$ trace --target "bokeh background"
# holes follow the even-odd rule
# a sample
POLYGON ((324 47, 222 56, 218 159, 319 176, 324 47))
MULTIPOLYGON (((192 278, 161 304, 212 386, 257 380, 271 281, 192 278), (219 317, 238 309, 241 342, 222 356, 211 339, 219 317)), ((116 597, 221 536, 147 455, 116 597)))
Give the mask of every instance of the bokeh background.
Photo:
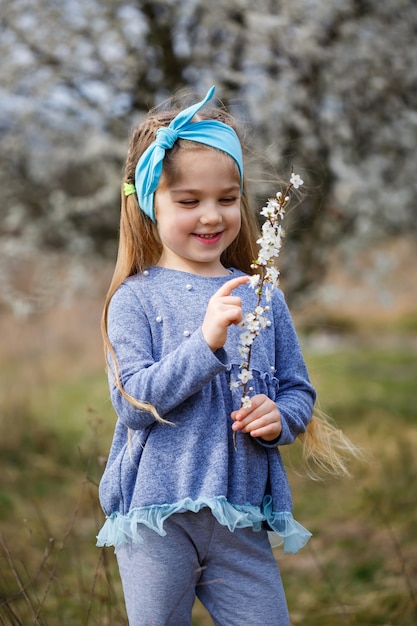
MULTIPOLYGON (((417 3, 413 0, 226 0, 158 0, 0 0, 0 595, 0 624, 127 624, 113 553, 93 547, 103 517, 97 505, 97 484, 104 465, 115 419, 108 398, 99 328, 101 309, 116 255, 122 170, 131 128, 173 92, 186 88, 200 96, 214 83, 217 95, 239 119, 250 153, 247 168, 254 185, 255 205, 276 192, 276 178, 288 179, 292 166, 305 180, 302 199, 286 218, 286 237, 280 260, 282 283, 298 329, 321 408, 363 449, 366 460, 352 464, 353 479, 310 481, 303 472, 296 450, 286 455, 294 490, 296 517, 315 534, 309 545, 295 558, 276 551, 287 591, 293 624, 327 626, 354 624, 412 625, 417 622, 417 458, 417 238, 417 3)), ((202 626, 212 623, 197 603, 193 623, 202 626)))

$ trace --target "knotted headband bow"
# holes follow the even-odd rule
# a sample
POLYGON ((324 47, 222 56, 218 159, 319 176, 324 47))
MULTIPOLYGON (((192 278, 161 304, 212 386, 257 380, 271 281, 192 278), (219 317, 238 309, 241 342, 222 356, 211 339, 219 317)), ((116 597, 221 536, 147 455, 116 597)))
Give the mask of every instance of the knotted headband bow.
POLYGON ((215 88, 213 85, 202 101, 185 109, 178 114, 167 127, 159 128, 154 141, 141 156, 137 164, 135 174, 135 184, 139 205, 143 212, 156 222, 154 210, 154 193, 158 186, 161 177, 165 152, 173 147, 174 143, 180 138, 204 144, 225 152, 234 159, 238 167, 242 187, 243 175, 243 166, 242 149, 238 136, 230 126, 219 121, 210 119, 192 122, 193 118, 198 112, 214 95, 215 88))

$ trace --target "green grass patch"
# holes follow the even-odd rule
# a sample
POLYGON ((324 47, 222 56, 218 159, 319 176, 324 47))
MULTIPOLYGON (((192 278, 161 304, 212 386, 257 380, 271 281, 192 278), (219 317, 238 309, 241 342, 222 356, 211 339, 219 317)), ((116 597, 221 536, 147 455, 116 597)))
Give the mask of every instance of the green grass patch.
POLYGON ((356 423, 371 413, 385 414, 386 419, 403 420, 416 425, 417 417, 417 360, 415 351, 407 347, 389 349, 368 348, 364 349, 362 345, 344 345, 341 349, 333 348, 331 352, 318 353, 308 352, 306 356, 312 380, 318 391, 320 402, 324 410, 334 416, 342 424, 356 423))

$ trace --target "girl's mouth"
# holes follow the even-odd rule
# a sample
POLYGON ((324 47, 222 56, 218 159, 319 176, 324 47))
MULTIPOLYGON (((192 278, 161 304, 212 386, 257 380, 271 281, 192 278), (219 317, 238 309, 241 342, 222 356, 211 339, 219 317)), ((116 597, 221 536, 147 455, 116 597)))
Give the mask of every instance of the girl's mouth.
POLYGON ((212 233, 202 234, 194 233, 194 237, 195 237, 202 242, 209 244, 212 243, 217 243, 221 237, 222 233, 223 232, 218 232, 216 233, 212 233))

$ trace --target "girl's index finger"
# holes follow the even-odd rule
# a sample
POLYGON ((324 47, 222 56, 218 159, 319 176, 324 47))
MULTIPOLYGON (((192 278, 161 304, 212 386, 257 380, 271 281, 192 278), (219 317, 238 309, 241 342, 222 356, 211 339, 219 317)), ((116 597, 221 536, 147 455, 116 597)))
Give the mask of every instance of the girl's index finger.
POLYGON ((233 290, 239 286, 248 282, 249 280, 249 276, 240 276, 227 281, 216 293, 216 295, 221 297, 224 296, 229 296, 233 290))

